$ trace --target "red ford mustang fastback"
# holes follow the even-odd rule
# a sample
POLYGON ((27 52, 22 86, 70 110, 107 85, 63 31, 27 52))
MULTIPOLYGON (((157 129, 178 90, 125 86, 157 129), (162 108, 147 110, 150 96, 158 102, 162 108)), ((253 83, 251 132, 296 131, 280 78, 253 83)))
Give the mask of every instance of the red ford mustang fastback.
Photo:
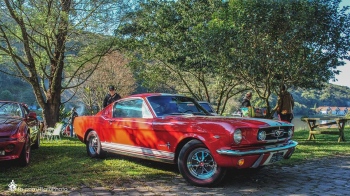
POLYGON ((258 168, 281 160, 290 158, 298 143, 292 140, 294 125, 284 122, 253 118, 240 118, 216 116, 212 115, 199 105, 194 99, 179 95, 155 93, 128 96, 111 104, 94 116, 82 116, 74 119, 74 129, 79 139, 86 144, 88 155, 92 157, 100 157, 108 152, 169 163, 177 164, 180 172, 185 179, 190 183, 197 186, 211 186, 220 182, 225 175, 227 168, 258 168))

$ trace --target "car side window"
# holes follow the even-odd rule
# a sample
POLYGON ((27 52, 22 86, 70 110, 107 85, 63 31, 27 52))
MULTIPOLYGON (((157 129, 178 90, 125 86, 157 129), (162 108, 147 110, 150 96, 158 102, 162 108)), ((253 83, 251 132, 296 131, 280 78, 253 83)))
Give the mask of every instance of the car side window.
POLYGON ((153 117, 145 104, 142 99, 133 99, 131 100, 127 100, 118 102, 114 105, 113 112, 113 117, 116 118, 146 118, 153 117))

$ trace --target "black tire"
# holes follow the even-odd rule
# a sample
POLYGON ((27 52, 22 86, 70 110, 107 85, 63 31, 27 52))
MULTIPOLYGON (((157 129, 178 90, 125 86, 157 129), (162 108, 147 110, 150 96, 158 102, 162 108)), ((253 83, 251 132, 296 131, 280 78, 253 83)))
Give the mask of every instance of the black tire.
POLYGON ((198 186, 214 186, 221 182, 225 176, 226 172, 226 168, 221 167, 217 165, 211 153, 203 143, 197 140, 192 140, 185 144, 181 150, 178 159, 178 167, 180 172, 186 181, 193 185, 198 186))
POLYGON ((31 153, 31 151, 30 136, 28 132, 26 139, 26 140, 23 146, 19 159, 18 158, 17 162, 19 166, 24 167, 28 165, 30 161, 31 153))
POLYGON ((37 137, 35 142, 32 147, 32 149, 38 149, 40 146, 40 131, 37 132, 37 137))
POLYGON ((90 131, 87 137, 86 144, 87 154, 92 158, 103 158, 105 156, 105 152, 103 151, 101 147, 101 143, 97 133, 94 131, 90 131))

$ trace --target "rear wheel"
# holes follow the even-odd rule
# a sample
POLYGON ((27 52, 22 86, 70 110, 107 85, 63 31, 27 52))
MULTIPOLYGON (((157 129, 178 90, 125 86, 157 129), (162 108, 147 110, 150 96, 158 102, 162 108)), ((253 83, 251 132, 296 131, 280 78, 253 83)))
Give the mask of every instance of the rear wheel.
POLYGON ((94 131, 92 131, 88 133, 86 145, 88 157, 89 156, 93 158, 101 158, 105 156, 105 152, 103 151, 101 147, 101 143, 97 133, 94 131))
POLYGON ((25 144, 23 146, 19 159, 17 161, 19 162, 17 162, 19 166, 24 167, 28 165, 30 161, 31 149, 30 141, 30 137, 29 133, 28 133, 25 139, 25 144))
POLYGON ((191 184, 197 186, 213 186, 219 183, 225 176, 226 172, 226 168, 221 168, 223 167, 218 166, 211 153, 203 143, 197 140, 190 140, 181 150, 178 159, 178 167, 180 172, 185 179, 191 184))
POLYGON ((32 149, 38 149, 40 146, 40 130, 39 132, 38 130, 37 135, 34 145, 33 144, 32 149))

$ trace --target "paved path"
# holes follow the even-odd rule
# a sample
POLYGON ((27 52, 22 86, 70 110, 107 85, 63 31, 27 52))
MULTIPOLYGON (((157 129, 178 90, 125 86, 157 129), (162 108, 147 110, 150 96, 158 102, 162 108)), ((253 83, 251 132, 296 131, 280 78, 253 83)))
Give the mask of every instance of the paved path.
POLYGON ((350 195, 350 156, 337 156, 330 158, 326 158, 292 166, 273 166, 267 167, 256 173, 247 174, 246 172, 238 171, 230 171, 227 177, 218 187, 212 188, 195 187, 187 184, 183 178, 179 175, 171 179, 159 179, 155 181, 148 182, 144 181, 136 181, 122 186, 109 189, 102 187, 96 187, 92 188, 86 187, 81 187, 75 190, 70 190, 70 192, 53 192, 49 194, 44 192, 40 193, 38 192, 34 195, 67 195, 71 196, 88 195, 133 195, 137 196, 142 195, 163 195, 167 196, 176 195, 187 195, 191 196, 202 195, 231 195, 236 196, 247 195, 262 196, 269 195, 298 196, 335 195, 350 195))

